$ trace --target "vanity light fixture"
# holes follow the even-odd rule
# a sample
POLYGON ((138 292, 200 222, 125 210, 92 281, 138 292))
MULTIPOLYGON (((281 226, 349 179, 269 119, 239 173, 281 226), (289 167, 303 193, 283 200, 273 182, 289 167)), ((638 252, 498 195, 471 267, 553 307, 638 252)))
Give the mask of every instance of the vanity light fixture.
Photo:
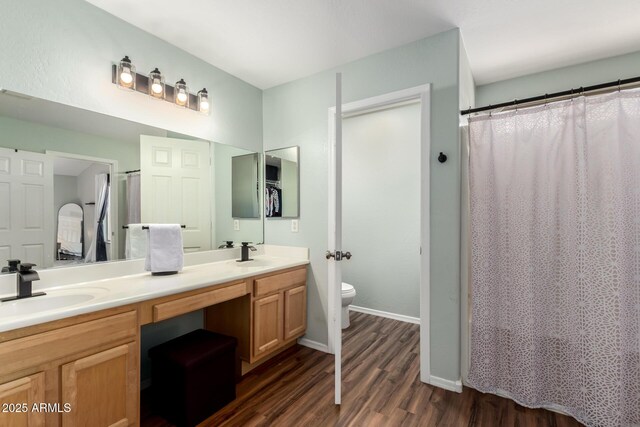
POLYGON ((203 114, 208 115, 210 111, 210 105, 208 93, 205 87, 204 89, 200 90, 197 94, 198 106, 198 111, 202 113, 203 114))
POLYGON ((165 81, 164 77, 161 73, 157 67, 149 73, 149 81, 148 85, 149 89, 149 95, 156 99, 164 99, 165 95, 165 81))
POLYGON ((129 57, 127 55, 119 62, 111 64, 112 76, 112 83, 121 88, 145 94, 153 98, 167 101, 180 107, 200 112, 205 115, 209 115, 211 107, 209 96, 207 90, 203 89, 197 93, 190 93, 187 84, 182 78, 173 85, 165 83, 165 77, 157 67, 147 74, 138 74, 129 57))
POLYGON ((175 85, 174 90, 174 100, 175 104, 181 107, 189 108, 189 95, 188 88, 184 79, 180 79, 175 85))
POLYGON ((136 84, 136 74, 135 67, 132 63, 128 56, 125 56, 120 62, 118 66, 117 73, 117 78, 118 86, 122 88, 128 89, 135 90, 136 84))

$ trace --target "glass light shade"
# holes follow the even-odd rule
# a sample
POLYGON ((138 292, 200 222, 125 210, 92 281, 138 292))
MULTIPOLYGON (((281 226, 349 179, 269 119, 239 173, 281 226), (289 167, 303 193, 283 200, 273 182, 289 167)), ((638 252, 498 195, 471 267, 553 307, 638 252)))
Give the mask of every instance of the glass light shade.
POLYGON ((205 87, 197 93, 198 105, 198 111, 202 113, 203 114, 208 115, 210 111, 210 102, 208 94, 208 93, 205 87))
POLYGON ((175 83, 174 92, 174 100, 175 104, 181 107, 189 108, 189 93, 188 88, 184 79, 182 79, 175 83))
POLYGON ((132 61, 126 55, 120 62, 117 68, 117 80, 118 86, 122 88, 127 89, 135 90, 136 80, 136 71, 135 66, 130 62, 132 61))
POLYGON ((150 96, 157 99, 164 99, 165 93, 165 81, 164 77, 158 69, 156 68, 150 72, 149 77, 148 87, 150 96))

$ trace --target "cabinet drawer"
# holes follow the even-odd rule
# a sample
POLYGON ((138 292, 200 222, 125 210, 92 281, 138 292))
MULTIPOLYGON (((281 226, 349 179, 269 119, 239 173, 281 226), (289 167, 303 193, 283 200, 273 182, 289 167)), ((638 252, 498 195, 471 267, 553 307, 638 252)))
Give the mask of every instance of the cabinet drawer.
POLYGON ((153 308, 153 321, 156 322, 194 311, 200 309, 226 301, 243 296, 247 294, 247 288, 244 282, 240 282, 235 284, 207 291, 201 293, 154 305, 153 308))
POLYGON ((0 366, 0 376, 36 366, 70 355, 103 345, 107 343, 129 338, 135 339, 137 331, 137 316, 136 311, 128 312, 87 322, 21 338, 0 343, 0 358, 3 362, 0 366))
POLYGON ((254 296, 258 297, 279 291, 283 289, 289 288, 295 285, 304 284, 306 281, 307 271, 305 267, 291 271, 255 280, 254 289, 254 296))

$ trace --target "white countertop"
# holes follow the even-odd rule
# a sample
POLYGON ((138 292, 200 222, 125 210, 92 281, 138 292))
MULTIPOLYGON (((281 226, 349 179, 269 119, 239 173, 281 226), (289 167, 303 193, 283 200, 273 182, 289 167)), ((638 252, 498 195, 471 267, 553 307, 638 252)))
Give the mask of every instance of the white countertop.
MULTIPOLYGON (((268 246, 266 250, 260 252, 266 254, 254 256, 254 261, 239 263, 234 259, 230 259, 188 266, 180 273, 168 276, 153 276, 147 272, 76 283, 61 286, 39 287, 36 291, 44 291, 48 295, 10 302, 0 302, 0 332, 11 330, 74 316, 148 300, 210 286, 229 282, 284 269, 309 264, 308 252, 297 247, 290 251, 277 246, 270 250, 268 246)), ((117 263, 112 263, 112 270, 117 268, 117 263)))

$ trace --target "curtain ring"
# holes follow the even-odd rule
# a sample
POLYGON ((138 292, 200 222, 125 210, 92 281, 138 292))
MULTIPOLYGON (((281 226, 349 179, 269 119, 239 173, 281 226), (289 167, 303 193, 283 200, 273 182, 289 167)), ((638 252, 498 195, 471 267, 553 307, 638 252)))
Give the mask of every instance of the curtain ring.
POLYGON ((519 112, 518 111, 518 100, 516 99, 515 98, 513 102, 515 109, 515 113, 519 112))
POLYGON ((545 105, 546 108, 548 105, 548 95, 546 92, 544 96, 545 102, 544 106, 545 105))
POLYGON ((621 81, 622 80, 618 79, 618 92, 622 91, 621 90, 621 81))
POLYGON ((580 91, 581 96, 584 96, 584 87, 581 86, 580 89, 581 93, 580 91))
POLYGON ((574 95, 574 90, 575 89, 571 88, 570 93, 570 98, 573 103, 574 95))

